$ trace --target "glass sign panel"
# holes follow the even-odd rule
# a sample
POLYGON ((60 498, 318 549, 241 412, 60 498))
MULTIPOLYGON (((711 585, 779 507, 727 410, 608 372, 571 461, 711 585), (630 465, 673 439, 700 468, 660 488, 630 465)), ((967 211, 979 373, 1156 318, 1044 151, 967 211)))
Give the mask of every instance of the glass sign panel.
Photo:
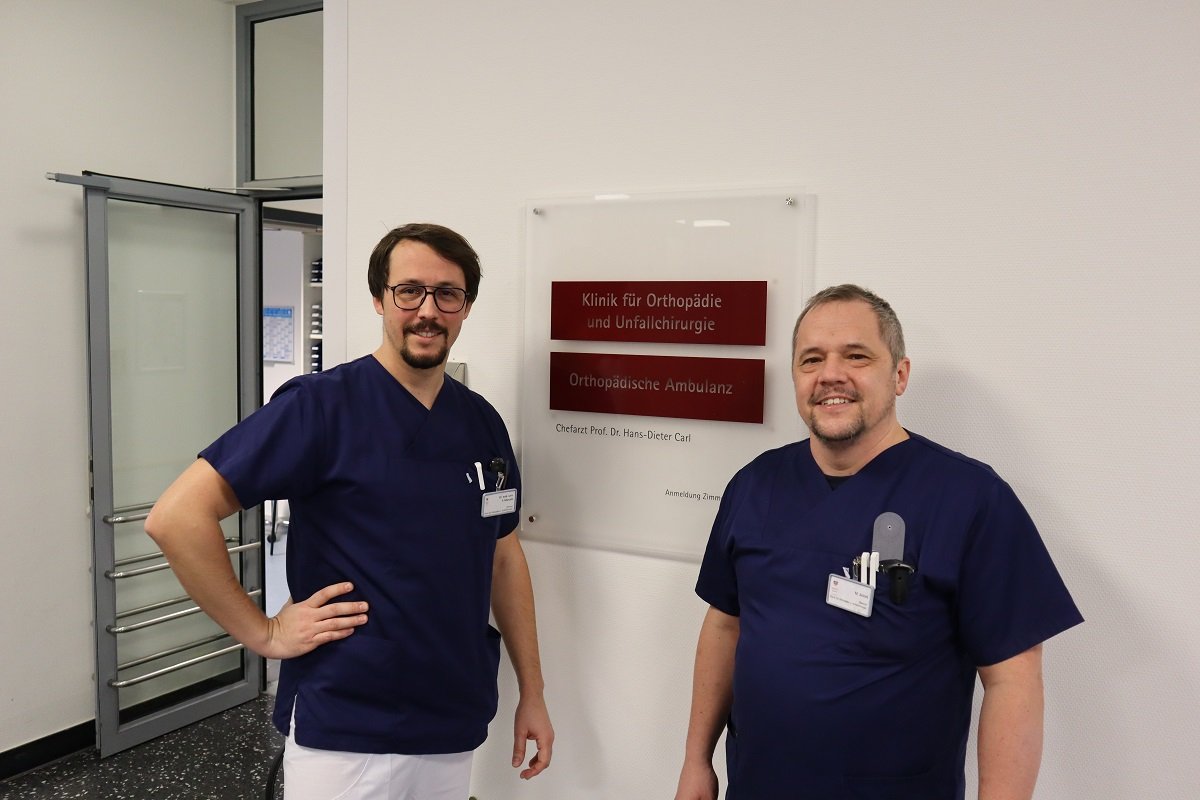
POLYGON ((724 488, 734 473, 757 454, 807 435, 796 411, 789 367, 792 326, 812 285, 814 197, 782 188, 723 193, 634 196, 618 200, 549 200, 529 204, 527 223, 526 317, 520 448, 524 493, 522 500, 523 535, 531 539, 699 560, 724 488))

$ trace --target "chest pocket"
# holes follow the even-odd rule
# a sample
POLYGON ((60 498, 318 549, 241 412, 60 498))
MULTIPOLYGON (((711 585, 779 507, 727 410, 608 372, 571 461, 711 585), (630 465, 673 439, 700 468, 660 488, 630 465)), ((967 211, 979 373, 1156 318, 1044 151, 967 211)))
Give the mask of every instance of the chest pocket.
POLYGON ((847 652, 853 652, 884 662, 911 662, 917 660, 934 646, 944 640, 950 629, 950 612, 941 598, 928 591, 922 577, 917 574, 910 576, 908 595, 901 604, 890 598, 891 578, 885 573, 878 574, 871 618, 856 618, 856 635, 842 643, 847 652))
POLYGON ((805 532, 795 522, 766 525, 762 540, 744 552, 747 570, 741 576, 744 605, 748 595, 763 597, 766 612, 785 618, 786 633, 808 643, 813 657, 821 658, 821 653, 837 653, 860 662, 880 664, 910 663, 919 660, 932 646, 944 641, 953 634, 951 610, 946 599, 930 589, 919 569, 909 577, 908 595, 901 604, 890 599, 891 579, 885 572, 878 573, 871 617, 865 618, 825 603, 829 574, 843 576, 857 554, 854 545, 868 546, 865 541, 834 548, 846 538, 805 532))
POLYGON ((495 489, 496 474, 476 467, 474 462, 456 460, 442 461, 415 459, 399 459, 393 462, 392 472, 397 474, 395 495, 396 511, 418 522, 417 529, 422 540, 430 537, 471 542, 481 538, 494 540, 498 536, 501 518, 497 516, 483 517, 483 496, 495 489), (481 487, 480 472, 485 481, 481 487))

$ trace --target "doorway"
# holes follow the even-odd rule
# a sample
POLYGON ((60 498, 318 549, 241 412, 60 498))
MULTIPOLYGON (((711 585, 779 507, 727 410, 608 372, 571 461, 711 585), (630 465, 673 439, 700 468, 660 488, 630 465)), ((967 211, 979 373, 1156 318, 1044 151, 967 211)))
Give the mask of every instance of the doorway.
MULTIPOLYGON (((278 388, 296 377, 321 371, 324 366, 323 337, 324 328, 323 293, 322 216, 314 211, 300 211, 267 202, 262 209, 262 253, 261 264, 263 316, 262 403, 266 404, 278 388)), ((264 611, 269 616, 276 614, 289 597, 285 568, 291 512, 286 498, 279 498, 264 505, 264 611)), ((268 659, 266 673, 268 691, 273 690, 278 674, 278 663, 268 659)), ((305 201, 308 208, 319 208, 319 200, 305 201)))

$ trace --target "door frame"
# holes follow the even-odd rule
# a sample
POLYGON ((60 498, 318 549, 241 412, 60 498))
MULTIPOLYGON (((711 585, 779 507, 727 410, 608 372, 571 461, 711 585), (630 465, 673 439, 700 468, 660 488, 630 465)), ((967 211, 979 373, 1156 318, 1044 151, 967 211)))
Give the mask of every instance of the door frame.
MULTIPOLYGON (((176 701, 172 697, 140 716, 121 723, 118 682, 116 597, 114 525, 146 519, 150 505, 114 509, 112 468, 111 391, 109 320, 108 200, 119 200, 237 215, 237 296, 238 420, 243 419, 261 405, 261 232, 259 200, 251 196, 86 172, 79 176, 54 174, 53 180, 83 186, 86 233, 88 313, 91 510, 93 551, 94 629, 96 648, 96 740, 102 758, 256 698, 263 686, 263 659, 236 643, 215 652, 241 651, 241 677, 235 681, 205 688, 176 701)), ((263 585, 262 510, 258 507, 240 512, 240 535, 230 552, 240 555, 242 587, 261 599, 263 585)), ((177 670, 196 662, 186 659, 163 669, 177 670)))

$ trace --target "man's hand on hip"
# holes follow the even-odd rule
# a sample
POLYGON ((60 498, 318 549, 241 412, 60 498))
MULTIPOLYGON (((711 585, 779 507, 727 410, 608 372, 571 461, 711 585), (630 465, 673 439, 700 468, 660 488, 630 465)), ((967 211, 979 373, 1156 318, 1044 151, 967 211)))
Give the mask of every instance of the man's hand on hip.
POLYGON ((286 659, 305 654, 321 645, 350 636, 357 627, 367 622, 368 603, 361 601, 331 603, 332 599, 350 591, 354 588, 349 582, 331 585, 319 590, 306 600, 294 604, 290 598, 276 616, 267 620, 266 644, 257 652, 268 658, 286 659))

